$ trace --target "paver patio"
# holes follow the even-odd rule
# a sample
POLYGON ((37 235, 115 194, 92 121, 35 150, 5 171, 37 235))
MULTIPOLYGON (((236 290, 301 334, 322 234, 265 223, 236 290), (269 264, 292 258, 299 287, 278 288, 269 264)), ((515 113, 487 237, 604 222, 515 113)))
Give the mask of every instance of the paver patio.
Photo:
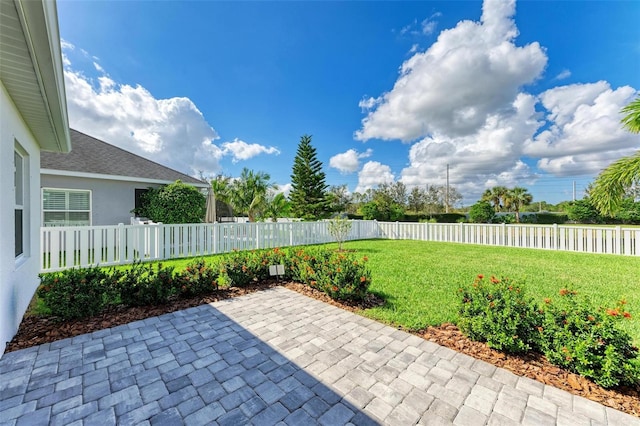
POLYGON ((640 419, 515 374, 404 332, 280 287, 234 298, 6 354, 0 361, 0 425, 98 425, 127 424, 146 425, 212 424, 303 425, 382 424, 399 425, 419 424, 498 425, 521 424, 595 425, 640 425, 640 419))

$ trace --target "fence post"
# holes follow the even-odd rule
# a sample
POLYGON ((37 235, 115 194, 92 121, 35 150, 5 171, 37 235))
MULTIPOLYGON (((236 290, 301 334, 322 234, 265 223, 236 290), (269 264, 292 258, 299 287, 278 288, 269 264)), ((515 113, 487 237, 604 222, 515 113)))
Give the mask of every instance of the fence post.
POLYGON ((459 236, 460 241, 458 242, 463 243, 465 242, 464 235, 464 223, 462 222, 460 222, 460 238, 459 236))
POLYGON ((554 249, 559 250, 560 245, 559 238, 559 230, 558 225, 559 224, 555 223, 553 225, 553 233, 554 249))
POLYGON ((289 246, 293 246, 293 222, 291 224, 290 222, 288 228, 289 230, 289 246))
POLYGON ((124 262, 123 261, 126 257, 126 244, 125 231, 124 224, 119 222, 118 227, 118 253, 117 260, 120 263, 124 262))
POLYGON ((507 228, 506 223, 502 223, 501 231, 502 235, 502 245, 507 246, 508 246, 508 241, 507 228))
POLYGON ((259 233, 260 228, 258 225, 265 222, 259 222, 261 223, 256 223, 254 224, 255 228, 255 237, 256 241, 255 246, 256 246, 256 250, 260 248, 259 240, 260 236, 260 231, 259 233))
POLYGON ((615 232, 614 239, 615 243, 614 246, 615 250, 613 254, 622 254, 622 238, 621 225, 620 227, 619 225, 615 227, 615 232))
POLYGON ((213 232, 213 254, 217 254, 218 252, 218 222, 213 222, 213 226, 211 228, 211 232, 213 232))
POLYGON ((398 221, 396 221, 395 225, 396 223, 395 229, 396 227, 395 234, 395 238, 393 239, 399 239, 400 232, 399 230, 400 226, 398 221))

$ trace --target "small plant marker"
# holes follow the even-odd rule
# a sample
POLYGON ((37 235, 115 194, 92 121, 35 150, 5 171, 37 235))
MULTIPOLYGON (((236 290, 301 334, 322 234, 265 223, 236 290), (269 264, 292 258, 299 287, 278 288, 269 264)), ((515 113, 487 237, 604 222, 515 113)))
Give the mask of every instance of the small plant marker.
POLYGON ((279 283, 280 279, 280 276, 284 275, 284 265, 280 264, 276 265, 270 265, 269 268, 269 275, 272 276, 276 276, 276 277, 279 283))

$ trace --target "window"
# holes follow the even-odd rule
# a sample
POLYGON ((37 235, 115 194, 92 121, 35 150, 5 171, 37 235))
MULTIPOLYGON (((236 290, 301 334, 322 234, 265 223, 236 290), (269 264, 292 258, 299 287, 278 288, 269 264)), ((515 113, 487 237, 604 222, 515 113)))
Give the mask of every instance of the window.
POLYGON ((24 158, 22 154, 16 150, 14 153, 14 182, 15 204, 15 257, 19 257, 24 253, 25 233, 25 228, 24 224, 25 218, 25 193, 24 189, 25 185, 25 169, 24 158))
POLYGON ((73 190, 61 189, 43 188, 42 194, 43 218, 43 226, 87 226, 91 224, 91 191, 87 190, 73 190))

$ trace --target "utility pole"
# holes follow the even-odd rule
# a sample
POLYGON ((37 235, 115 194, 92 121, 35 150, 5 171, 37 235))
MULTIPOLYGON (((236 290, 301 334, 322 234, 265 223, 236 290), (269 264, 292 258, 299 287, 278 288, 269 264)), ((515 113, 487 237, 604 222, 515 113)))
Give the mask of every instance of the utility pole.
POLYGON ((576 199, 576 182, 574 179, 573 184, 573 200, 575 203, 576 199))
POLYGON ((449 213, 449 164, 447 164, 446 173, 446 185, 445 204, 445 213, 449 213))

